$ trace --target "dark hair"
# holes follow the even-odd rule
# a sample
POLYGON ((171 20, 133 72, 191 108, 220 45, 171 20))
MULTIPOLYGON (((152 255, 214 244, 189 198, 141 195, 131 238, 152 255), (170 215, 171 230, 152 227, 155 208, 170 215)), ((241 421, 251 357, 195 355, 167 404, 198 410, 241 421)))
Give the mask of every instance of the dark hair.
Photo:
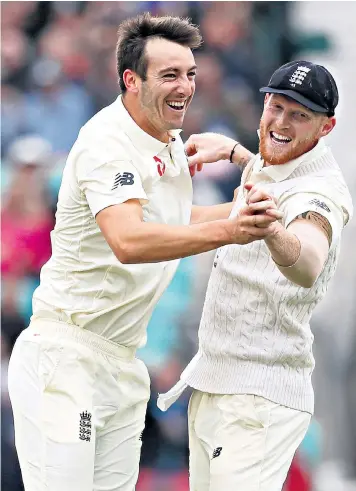
POLYGON ((119 77, 119 82, 122 92, 126 92, 126 87, 123 80, 123 74, 126 69, 130 69, 136 72, 142 80, 146 81, 147 63, 147 58, 145 54, 145 49, 148 38, 160 37, 187 47, 194 49, 198 48, 202 43, 202 39, 198 27, 191 23, 189 19, 169 16, 161 17, 154 17, 149 13, 145 13, 132 18, 127 19, 119 26, 118 33, 118 40, 116 49, 117 59, 117 69, 119 77))

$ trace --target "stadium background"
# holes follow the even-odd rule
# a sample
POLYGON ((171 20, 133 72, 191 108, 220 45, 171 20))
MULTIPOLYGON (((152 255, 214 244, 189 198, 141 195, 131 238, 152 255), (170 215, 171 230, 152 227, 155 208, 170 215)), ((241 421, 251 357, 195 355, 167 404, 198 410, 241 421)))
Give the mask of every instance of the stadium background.
MULTIPOLYGON (((2 281, 1 304, 2 325, 1 342, 1 413, 2 491, 20 491, 22 487, 13 441, 13 427, 6 381, 8 359, 15 339, 28 322, 31 312, 31 295, 38 282, 40 268, 50 254, 49 233, 53 225, 56 200, 65 158, 81 126, 97 111, 114 100, 118 92, 115 57, 116 30, 121 20, 142 11, 191 17, 201 28, 205 45, 196 54, 198 68, 197 91, 185 121, 183 137, 203 131, 216 131, 232 136, 257 152, 257 130, 262 103, 258 88, 266 83, 273 70, 279 65, 293 59, 306 59, 326 64, 338 82, 341 100, 337 114, 339 122, 329 141, 344 172, 356 203, 356 177, 352 130, 356 102, 354 86, 355 80, 356 38, 354 34, 355 2, 38 2, 1 2, 1 160, 2 164, 1 181, 2 281)), ((316 411, 312 426, 295 459, 288 483, 288 491, 350 491, 356 489, 356 310, 354 306, 356 280, 355 227, 354 220, 346 230, 339 269, 325 301, 315 314, 312 325, 315 336, 315 351, 317 366, 314 377, 316 392, 316 411)), ((182 398, 166 413, 161 413, 155 406, 156 395, 171 386, 196 349, 197 330, 213 253, 182 260, 177 274, 158 306, 149 325, 149 342, 140 354, 149 367, 152 380, 152 393, 144 436, 138 491, 187 491, 187 443, 186 414, 187 398, 182 398)), ((206 167, 204 172, 194 178, 195 203, 212 204, 231 199, 234 188, 239 184, 240 172, 231 165, 223 161, 219 166, 206 167)))

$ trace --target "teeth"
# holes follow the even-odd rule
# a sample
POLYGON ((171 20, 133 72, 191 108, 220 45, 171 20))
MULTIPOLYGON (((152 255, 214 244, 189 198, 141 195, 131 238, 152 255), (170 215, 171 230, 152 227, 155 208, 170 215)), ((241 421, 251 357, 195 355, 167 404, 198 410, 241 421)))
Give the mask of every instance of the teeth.
POLYGON ((272 136, 280 140, 287 141, 291 141, 291 138, 281 135, 275 132, 272 132, 272 136))
POLYGON ((183 108, 185 104, 185 102, 167 102, 168 105, 172 107, 177 107, 175 108, 183 109, 183 108))

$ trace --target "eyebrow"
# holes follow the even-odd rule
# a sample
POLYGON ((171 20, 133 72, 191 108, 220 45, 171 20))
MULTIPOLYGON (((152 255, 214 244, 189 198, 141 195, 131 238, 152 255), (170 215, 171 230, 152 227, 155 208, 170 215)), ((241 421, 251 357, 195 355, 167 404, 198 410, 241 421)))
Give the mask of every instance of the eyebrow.
POLYGON ((302 113, 308 116, 312 116, 314 114, 313 111, 309 110, 303 106, 302 108, 297 108, 291 109, 296 112, 302 113))
MULTIPOLYGON (((158 72, 159 74, 163 74, 163 73, 171 71, 176 73, 180 71, 178 68, 174 67, 170 66, 172 67, 167 67, 163 69, 158 72)), ((194 65, 192 67, 187 70, 189 71, 197 69, 197 67, 198 66, 194 65)))
MULTIPOLYGON (((311 116, 315 113, 313 111, 303 106, 302 107, 302 108, 295 107, 290 109, 291 111, 295 111, 303 113, 309 116, 311 116)), ((273 103, 281 105, 283 105, 283 100, 277 99, 273 99, 275 100, 271 102, 273 103)))

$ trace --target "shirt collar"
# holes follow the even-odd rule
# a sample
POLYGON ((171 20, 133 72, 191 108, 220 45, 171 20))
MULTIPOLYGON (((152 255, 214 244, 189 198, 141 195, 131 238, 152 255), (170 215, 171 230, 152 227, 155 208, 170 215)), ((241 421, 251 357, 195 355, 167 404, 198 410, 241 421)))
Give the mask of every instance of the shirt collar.
POLYGON ((288 178, 294 171, 298 167, 302 166, 306 162, 310 162, 318 158, 323 154, 327 152, 328 148, 322 137, 318 143, 313 149, 297 158, 292 160, 286 164, 278 165, 274 165, 263 167, 263 160, 259 153, 253 167, 253 172, 262 172, 276 182, 282 181, 288 178))
MULTIPOLYGON (((123 124, 124 131, 131 141, 134 146, 143 154, 147 155, 149 158, 157 155, 165 149, 170 144, 159 141, 140 128, 132 118, 122 102, 122 94, 114 101, 115 108, 118 112, 123 124)), ((170 137, 177 138, 182 130, 179 129, 169 131, 170 137)))

